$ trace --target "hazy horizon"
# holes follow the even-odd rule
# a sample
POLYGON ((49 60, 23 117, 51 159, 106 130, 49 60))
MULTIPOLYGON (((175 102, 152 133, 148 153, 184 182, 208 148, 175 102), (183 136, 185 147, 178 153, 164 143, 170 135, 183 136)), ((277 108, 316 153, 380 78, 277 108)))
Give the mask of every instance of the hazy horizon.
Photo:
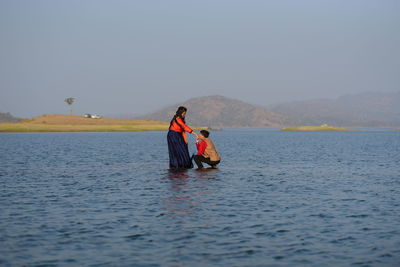
POLYGON ((68 113, 69 109, 63 99, 75 96, 74 113, 118 114, 123 113, 142 114, 198 96, 219 95, 238 99, 261 106, 290 101, 317 98, 335 98, 342 95, 366 92, 398 92, 400 83, 400 17, 398 13, 400 2, 392 0, 378 1, 367 0, 307 1, 146 1, 16 1, 6 0, 0 2, 0 112, 9 112, 16 116, 29 117, 49 113, 68 113))

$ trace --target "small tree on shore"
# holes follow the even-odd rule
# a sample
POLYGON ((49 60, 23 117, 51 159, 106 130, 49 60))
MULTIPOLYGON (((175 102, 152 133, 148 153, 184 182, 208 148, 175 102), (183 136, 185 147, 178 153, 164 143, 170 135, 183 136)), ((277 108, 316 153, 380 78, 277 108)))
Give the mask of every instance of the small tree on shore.
POLYGON ((67 98, 64 100, 70 107, 70 113, 72 116, 72 105, 75 99, 76 98, 67 98))

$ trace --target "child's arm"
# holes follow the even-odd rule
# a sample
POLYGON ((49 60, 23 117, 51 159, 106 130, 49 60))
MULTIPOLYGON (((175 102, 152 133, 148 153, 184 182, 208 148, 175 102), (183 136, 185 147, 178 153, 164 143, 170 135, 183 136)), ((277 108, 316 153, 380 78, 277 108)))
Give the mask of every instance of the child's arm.
POLYGON ((197 155, 203 155, 207 146, 207 143, 204 141, 202 141, 198 142, 200 143, 196 142, 197 151, 198 149, 197 155))

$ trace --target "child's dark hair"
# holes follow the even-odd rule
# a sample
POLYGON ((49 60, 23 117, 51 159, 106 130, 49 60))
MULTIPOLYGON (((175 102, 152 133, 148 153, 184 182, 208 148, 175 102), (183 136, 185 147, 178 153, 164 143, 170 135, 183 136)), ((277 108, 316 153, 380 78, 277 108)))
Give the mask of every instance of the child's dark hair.
POLYGON ((208 138, 210 133, 206 130, 201 130, 200 133, 206 138, 208 138))

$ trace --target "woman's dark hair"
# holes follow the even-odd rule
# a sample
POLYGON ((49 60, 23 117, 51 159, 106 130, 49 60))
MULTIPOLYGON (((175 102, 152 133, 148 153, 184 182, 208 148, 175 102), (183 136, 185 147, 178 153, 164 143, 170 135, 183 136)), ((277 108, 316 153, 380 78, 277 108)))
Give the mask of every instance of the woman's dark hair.
POLYGON ((209 136, 209 132, 206 130, 201 130, 200 133, 206 138, 210 137, 209 136))
POLYGON ((185 112, 187 112, 187 108, 183 106, 180 106, 176 112, 176 113, 170 123, 171 125, 178 117, 181 118, 184 123, 186 123, 185 120, 185 118, 181 115, 185 112))

